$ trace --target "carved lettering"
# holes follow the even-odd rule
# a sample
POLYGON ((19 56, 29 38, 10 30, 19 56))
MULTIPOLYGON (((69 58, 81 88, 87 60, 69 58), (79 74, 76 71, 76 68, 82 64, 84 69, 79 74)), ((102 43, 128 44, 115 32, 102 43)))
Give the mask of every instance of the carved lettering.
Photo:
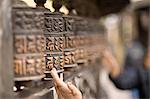
POLYGON ((64 38, 62 37, 48 37, 46 42, 47 44, 46 43, 47 47, 46 46, 47 50, 52 51, 62 51, 64 47, 64 38))
POLYGON ((46 32, 54 32, 58 33, 59 32, 63 32, 64 30, 64 22, 63 18, 49 17, 46 16, 45 19, 45 28, 46 32))
POLYGON ((28 59, 26 60, 27 72, 28 74, 33 75, 35 74, 35 60, 33 59, 28 59))
POLYGON ((36 40, 37 46, 37 52, 44 52, 45 50, 45 37, 40 35, 38 36, 37 37, 37 42, 36 40))
POLYGON ((43 52, 45 49, 45 40, 44 36, 38 35, 37 37, 34 35, 30 35, 26 37, 25 35, 19 36, 20 35, 16 35, 14 38, 14 48, 16 52, 16 54, 23 54, 30 53, 43 52))
POLYGON ((14 40, 15 46, 14 45, 16 52, 17 53, 19 54, 20 53, 26 53, 26 41, 25 36, 15 36, 14 40))
POLYGON ((17 59, 15 60, 14 61, 14 73, 18 75, 18 74, 21 75, 25 75, 26 74, 25 70, 26 71, 25 69, 27 68, 23 68, 23 61, 20 59, 21 60, 17 59))
POLYGON ((54 37, 47 37, 46 40, 46 49, 50 51, 54 51, 55 47, 54 49, 54 37))
POLYGON ((59 50, 62 51, 64 50, 64 37, 60 37, 59 40, 59 50))
POLYGON ((53 67, 58 68, 62 68, 64 65, 64 57, 60 55, 61 56, 56 55, 58 56, 54 55, 56 56, 47 56, 46 59, 46 68, 47 70, 51 70, 53 67))
POLYGON ((36 70, 37 74, 41 74, 44 73, 45 62, 44 59, 40 58, 41 59, 36 59, 36 70))
POLYGON ((56 68, 60 66, 59 56, 55 56, 53 57, 54 61, 54 65, 56 68))
POLYGON ((75 52, 65 52, 65 64, 74 64, 75 62, 75 52))
POLYGON ((64 27, 63 18, 54 18, 53 21, 53 25, 54 31, 59 32, 63 32, 64 31, 64 27))
POLYGON ((74 20, 70 18, 65 18, 65 21, 66 25, 65 23, 66 31, 73 31, 73 26, 74 20))
POLYGON ((14 29, 19 30, 24 30, 39 29, 37 30, 42 29, 43 25, 44 25, 44 21, 43 14, 42 12, 35 11, 32 9, 29 10, 31 11, 27 10, 23 10, 15 9, 14 11, 13 9, 14 24, 15 24, 14 29))
POLYGON ((52 56, 48 56, 47 58, 46 56, 46 69, 51 70, 54 66, 53 61, 53 57, 52 56))
POLYGON ((64 66, 64 56, 62 56, 64 55, 60 56, 60 67, 63 68, 64 66))
POLYGON ((27 51, 31 53, 35 53, 36 51, 36 40, 35 36, 31 35, 27 37, 27 51))

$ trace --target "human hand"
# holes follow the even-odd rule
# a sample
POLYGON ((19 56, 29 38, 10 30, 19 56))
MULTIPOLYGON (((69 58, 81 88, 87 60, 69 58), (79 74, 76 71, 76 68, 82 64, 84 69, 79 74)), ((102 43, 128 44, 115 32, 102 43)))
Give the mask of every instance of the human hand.
POLYGON ((111 51, 110 51, 107 49, 106 48, 103 52, 103 56, 102 63, 105 67, 106 65, 107 70, 111 72, 109 73, 113 76, 111 77, 115 77, 119 75, 120 73, 120 68, 118 63, 114 56, 112 55, 111 51))
POLYGON ((144 63, 146 67, 146 68, 150 68, 150 50, 149 50, 146 56, 144 63))
POLYGON ((64 81, 60 78, 59 77, 55 68, 54 67, 51 71, 51 75, 52 75, 55 87, 56 91, 58 95, 58 98, 61 99, 82 99, 82 95, 80 91, 70 82, 67 83, 63 82, 64 81))

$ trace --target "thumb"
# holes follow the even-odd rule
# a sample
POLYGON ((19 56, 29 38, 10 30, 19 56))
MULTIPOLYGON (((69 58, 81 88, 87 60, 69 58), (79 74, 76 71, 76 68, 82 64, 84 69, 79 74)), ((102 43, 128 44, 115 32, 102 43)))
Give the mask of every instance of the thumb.
POLYGON ((68 82, 67 85, 68 87, 71 91, 73 95, 81 94, 81 92, 70 82, 68 82))

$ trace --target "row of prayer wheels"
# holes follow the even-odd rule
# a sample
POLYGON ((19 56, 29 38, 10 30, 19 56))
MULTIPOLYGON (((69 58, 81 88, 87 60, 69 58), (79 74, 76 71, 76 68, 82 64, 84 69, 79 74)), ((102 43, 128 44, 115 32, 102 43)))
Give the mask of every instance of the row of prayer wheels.
MULTIPOLYGON (((58 73, 62 73, 63 72, 68 68, 83 66, 87 64, 92 66, 96 61, 96 60, 100 58, 100 51, 102 47, 102 43, 104 42, 104 37, 101 32, 100 28, 98 25, 96 20, 92 20, 80 17, 73 15, 64 15, 63 13, 57 12, 51 12, 47 9, 41 6, 38 6, 36 8, 32 8, 24 5, 25 6, 14 5, 12 10, 13 34, 13 46, 14 56, 13 58, 14 62, 13 66, 14 70, 14 81, 23 81, 38 80, 43 79, 48 80, 51 78, 50 71, 53 67, 57 69, 58 73)), ((39 5, 38 3, 36 2, 39 5)))

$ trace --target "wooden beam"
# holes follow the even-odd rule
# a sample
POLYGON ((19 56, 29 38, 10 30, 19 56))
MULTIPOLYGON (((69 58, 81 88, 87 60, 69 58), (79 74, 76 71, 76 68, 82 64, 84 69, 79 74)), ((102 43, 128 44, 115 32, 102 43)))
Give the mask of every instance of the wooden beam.
POLYGON ((11 0, 0 0, 0 99, 12 99, 12 95, 13 81, 13 64, 12 66, 13 62, 13 52, 12 48, 13 49, 12 45, 13 45, 12 37, 11 24, 11 0))

